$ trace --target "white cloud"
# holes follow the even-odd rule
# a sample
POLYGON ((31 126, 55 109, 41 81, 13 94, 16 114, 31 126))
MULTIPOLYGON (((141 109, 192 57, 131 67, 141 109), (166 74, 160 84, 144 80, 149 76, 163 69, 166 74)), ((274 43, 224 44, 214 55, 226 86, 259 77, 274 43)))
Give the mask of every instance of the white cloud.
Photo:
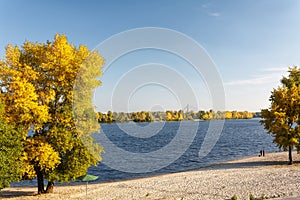
POLYGON ((283 76, 287 76, 288 72, 287 73, 288 69, 287 67, 269 67, 265 68, 259 69, 260 75, 257 75, 252 78, 248 79, 241 80, 237 80, 226 82, 223 84, 226 85, 232 86, 237 85, 258 85, 270 83, 279 83, 283 76))
POLYGON ((271 82, 274 82, 272 78, 270 77, 257 77, 259 78, 247 79, 243 80, 239 80, 227 82, 223 83, 226 85, 256 85, 263 84, 271 82))
POLYGON ((212 9, 211 8, 213 7, 212 4, 208 3, 209 4, 202 4, 203 11, 204 9, 205 11, 209 16, 216 17, 220 17, 221 15, 221 13, 219 12, 215 12, 211 11, 212 9))
MULTIPOLYGON (((286 74, 283 73, 283 70, 281 70, 277 72, 272 72, 277 70, 270 70, 265 72, 271 72, 273 73, 269 73, 261 75, 255 77, 250 79, 238 80, 226 82, 225 81, 224 85, 232 86, 247 85, 260 85, 270 83, 279 83, 280 79, 282 79, 282 76, 286 74)), ((286 71, 285 69, 284 71, 286 71)))
POLYGON ((260 69, 260 71, 265 72, 283 72, 283 73, 288 71, 288 68, 284 67, 278 67, 280 68, 272 67, 268 67, 270 68, 266 68, 260 69))
POLYGON ((221 15, 221 13, 217 12, 212 12, 208 14, 211 16, 216 17, 222 16, 221 15))
POLYGON ((204 4, 203 3, 202 8, 208 8, 209 7, 208 4, 204 4))

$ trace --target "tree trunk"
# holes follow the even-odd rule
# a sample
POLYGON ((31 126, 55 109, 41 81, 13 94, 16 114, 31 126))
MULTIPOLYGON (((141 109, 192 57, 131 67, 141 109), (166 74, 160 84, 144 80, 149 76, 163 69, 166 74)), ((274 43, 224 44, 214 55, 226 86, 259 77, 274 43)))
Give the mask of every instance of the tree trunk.
POLYGON ((44 178, 42 172, 38 169, 36 169, 37 176, 38 186, 38 194, 42 194, 45 193, 44 186, 44 178))
POLYGON ((292 155, 292 146, 289 146, 289 165, 292 165, 293 164, 292 155))
POLYGON ((55 182, 49 181, 47 185, 46 192, 47 193, 53 193, 54 183, 55 182))

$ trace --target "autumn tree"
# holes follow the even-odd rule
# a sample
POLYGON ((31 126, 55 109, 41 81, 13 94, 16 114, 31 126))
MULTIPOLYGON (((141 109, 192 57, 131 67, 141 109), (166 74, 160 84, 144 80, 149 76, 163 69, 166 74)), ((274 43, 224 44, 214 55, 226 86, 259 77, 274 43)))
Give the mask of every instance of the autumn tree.
POLYGON ((232 119, 233 114, 231 113, 233 112, 227 111, 225 113, 225 119, 232 119))
POLYGON ((172 121, 173 119, 173 111, 168 110, 167 112, 166 110, 166 121, 172 121))
POLYGON ((43 43, 38 42, 34 43, 26 41, 21 47, 9 45, 6 48, 6 55, 4 59, 0 61, 0 97, 3 101, 5 105, 5 118, 7 122, 14 123, 23 128, 24 148, 25 152, 22 160, 24 165, 23 179, 31 179, 37 176, 38 184, 38 193, 52 192, 55 181, 63 182, 67 182, 85 174, 89 166, 97 164, 101 159, 100 155, 102 148, 94 142, 90 134, 99 131, 99 127, 91 101, 94 89, 100 85, 100 81, 96 79, 102 75, 101 68, 104 61, 97 51, 92 52, 86 46, 80 45, 78 48, 68 42, 66 36, 56 34, 54 40, 43 43), (44 189, 44 178, 48 181, 47 190, 44 189), (34 132, 33 136, 28 136, 29 129, 34 132))
POLYGON ((239 114, 240 113, 236 111, 232 111, 232 119, 237 119, 241 118, 239 114))
POLYGON ((263 109, 261 115, 263 119, 261 122, 264 126, 267 131, 274 136, 273 142, 277 144, 280 149, 288 150, 289 164, 293 164, 292 153, 293 147, 297 147, 299 153, 300 125, 300 116, 299 118, 300 110, 300 89, 299 85, 300 75, 300 68, 294 67, 289 69, 289 77, 284 77, 281 81, 282 85, 277 88, 273 90, 270 98, 271 104, 269 109, 263 109))
POLYGON ((198 115, 200 120, 204 120, 204 115, 206 114, 204 110, 200 110, 199 112, 198 110, 198 115))
POLYGON ((160 111, 153 112, 147 111, 133 112, 129 113, 119 112, 121 113, 109 111, 106 113, 97 112, 97 118, 99 123, 127 122, 129 121, 140 122, 164 121, 174 121, 193 120, 197 119, 204 120, 209 120, 232 119, 252 119, 255 114, 247 111, 240 112, 236 111, 218 111, 216 112, 212 110, 206 111, 201 110, 197 112, 191 111, 184 112, 183 110, 167 110, 166 112, 160 111))
POLYGON ((142 112, 137 112, 137 117, 138 115, 137 120, 140 122, 146 122, 146 112, 144 111, 140 111, 142 112))
POLYGON ((21 161, 21 157, 23 153, 22 136, 22 132, 16 127, 12 124, 7 124, 3 118, 4 112, 4 105, 0 100, 0 190, 5 187, 9 187, 10 182, 15 182, 21 180, 23 166, 21 161))
POLYGON ((146 117, 145 121, 147 122, 151 122, 155 120, 155 119, 151 112, 146 112, 146 117))

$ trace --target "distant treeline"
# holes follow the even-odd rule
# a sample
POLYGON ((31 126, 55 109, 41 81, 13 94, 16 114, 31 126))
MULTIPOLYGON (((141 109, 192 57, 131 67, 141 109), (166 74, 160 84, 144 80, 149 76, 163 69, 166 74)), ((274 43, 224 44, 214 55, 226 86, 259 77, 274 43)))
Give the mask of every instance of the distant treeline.
POLYGON ((131 121, 138 122, 142 122, 165 121, 173 121, 196 120, 209 120, 230 119, 250 119, 254 117, 259 117, 260 113, 256 113, 245 111, 239 112, 241 111, 227 111, 223 112, 219 111, 216 112, 212 110, 206 111, 197 111, 199 112, 191 111, 185 112, 182 110, 177 111, 173 111, 169 110, 170 111, 162 112, 163 111, 154 112, 144 111, 127 113, 123 112, 115 112, 109 111, 106 113, 97 112, 98 123, 127 122, 131 121))

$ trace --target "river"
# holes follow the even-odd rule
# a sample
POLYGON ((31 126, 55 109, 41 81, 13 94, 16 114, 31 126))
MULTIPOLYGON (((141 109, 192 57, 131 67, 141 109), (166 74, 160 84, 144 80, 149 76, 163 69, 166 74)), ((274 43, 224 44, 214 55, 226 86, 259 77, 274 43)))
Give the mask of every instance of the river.
MULTIPOLYGON (((260 154, 260 150, 264 149, 266 153, 279 151, 276 145, 272 143, 273 137, 267 134, 263 127, 259 122, 259 119, 251 119, 247 120, 226 120, 221 133, 213 147, 205 157, 199 159, 199 152, 202 145, 209 126, 210 121, 163 122, 142 123, 134 124, 130 123, 114 124, 101 124, 102 137, 95 136, 95 140, 104 146, 105 151, 111 150, 103 141, 103 136, 117 148, 123 151, 133 153, 129 155, 142 155, 136 163, 132 163, 131 157, 127 158, 120 156, 111 157, 108 152, 103 155, 104 162, 95 167, 90 167, 88 173, 99 176, 99 179, 95 182, 106 182, 131 179, 136 178, 183 171, 197 169, 217 163, 260 154), (164 167, 159 167, 155 170, 141 171, 139 174, 134 171, 135 166, 138 171, 140 166, 147 167, 149 160, 147 157, 152 152, 157 152, 157 157, 163 161, 172 158, 164 167), (178 144, 172 142, 179 132, 180 128, 184 127, 184 133, 187 137, 182 137, 178 144), (158 151, 169 144, 178 145, 178 150, 175 146, 172 151, 158 151), (189 127, 196 127, 196 132, 192 133, 189 127), (109 159, 117 161, 112 164, 104 159, 109 159), (131 162, 130 169, 126 168, 127 162, 131 162), (184 150, 181 144, 188 144, 184 150), (188 142, 184 141, 185 138, 192 141, 188 142), (126 170, 119 170, 120 167, 126 170), (189 134, 194 134, 192 138, 189 134), (119 162, 119 166, 115 164, 119 162)), ((23 185, 36 185, 36 180, 30 181, 23 181, 19 183, 13 183, 12 186, 23 185)), ((152 167, 163 163, 153 160, 152 167)))

